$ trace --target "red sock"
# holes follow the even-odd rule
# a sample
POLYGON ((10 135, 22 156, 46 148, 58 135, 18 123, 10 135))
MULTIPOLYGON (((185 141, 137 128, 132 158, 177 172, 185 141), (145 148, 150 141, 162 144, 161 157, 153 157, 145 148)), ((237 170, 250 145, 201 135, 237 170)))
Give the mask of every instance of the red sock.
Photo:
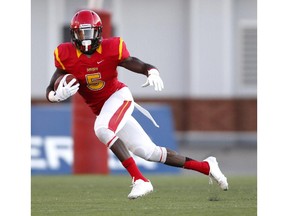
POLYGON ((138 168, 133 158, 131 157, 127 159, 122 162, 122 164, 126 169, 129 173, 132 178, 134 177, 134 181, 139 180, 137 179, 142 179, 143 181, 148 182, 149 180, 144 177, 138 168))
POLYGON ((183 168, 197 171, 206 175, 208 175, 210 170, 210 167, 208 163, 209 162, 203 161, 189 160, 185 162, 183 168))

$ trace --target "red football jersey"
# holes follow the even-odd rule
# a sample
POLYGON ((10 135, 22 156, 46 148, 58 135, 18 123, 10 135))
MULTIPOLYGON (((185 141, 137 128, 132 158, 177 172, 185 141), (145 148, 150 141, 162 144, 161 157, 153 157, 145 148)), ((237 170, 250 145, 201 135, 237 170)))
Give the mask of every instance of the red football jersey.
POLYGON ((122 38, 114 37, 115 38, 104 39, 94 54, 88 57, 88 56, 82 53, 70 42, 61 44, 54 50, 55 65, 56 67, 64 70, 68 73, 73 74, 78 79, 80 86, 78 91, 85 101, 91 108, 94 113, 98 115, 104 103, 113 93, 126 85, 119 81, 117 69, 118 63, 124 59, 129 57, 130 55, 122 38))

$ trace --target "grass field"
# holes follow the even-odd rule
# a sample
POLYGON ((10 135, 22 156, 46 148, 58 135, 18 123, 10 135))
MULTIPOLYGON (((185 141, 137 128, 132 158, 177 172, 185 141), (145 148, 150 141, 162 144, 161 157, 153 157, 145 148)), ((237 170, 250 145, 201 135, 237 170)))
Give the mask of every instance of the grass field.
POLYGON ((215 216, 244 216, 257 215, 257 180, 256 176, 244 177, 228 176, 229 186, 229 191, 221 191, 216 184, 208 185, 208 177, 195 175, 160 176, 152 175, 147 177, 152 181, 154 188, 154 192, 144 197, 134 200, 127 199, 127 196, 131 189, 130 187, 131 181, 129 176, 104 176, 84 175, 82 176, 32 176, 31 181, 31 212, 33 216, 43 216, 47 215, 60 216, 95 216, 144 215, 175 215, 179 216, 184 215, 215 216))

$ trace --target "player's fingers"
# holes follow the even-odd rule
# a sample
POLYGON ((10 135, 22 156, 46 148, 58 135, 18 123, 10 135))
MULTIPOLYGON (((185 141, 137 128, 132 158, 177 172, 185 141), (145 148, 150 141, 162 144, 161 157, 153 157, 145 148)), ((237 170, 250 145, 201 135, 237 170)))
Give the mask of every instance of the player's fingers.
POLYGON ((163 88, 164 90, 164 84, 162 80, 160 78, 158 85, 159 92, 160 90, 161 92, 163 88))
POLYGON ((148 79, 142 86, 142 87, 146 87, 150 85, 148 79))
POLYGON ((162 80, 161 81, 161 89, 164 89, 164 84, 162 80))
POLYGON ((157 85, 157 91, 161 91, 162 90, 161 83, 158 82, 157 85))
POLYGON ((159 84, 157 82, 155 85, 155 90, 157 91, 161 91, 160 88, 159 84))
POLYGON ((161 91, 164 87, 164 85, 162 80, 160 77, 155 81, 155 85, 157 85, 157 91, 161 91))
MULTIPOLYGON (((79 88, 79 83, 77 83, 77 84, 71 87, 69 87, 69 90, 72 91, 76 89, 78 90, 79 88)), ((68 86, 67 85, 67 87, 68 87, 68 86)))
POLYGON ((66 85, 69 87, 71 87, 76 81, 76 79, 74 78, 66 85))
POLYGON ((66 77, 70 74, 65 74, 61 80, 59 84, 59 85, 62 84, 62 87, 63 85, 66 80, 66 77))
POLYGON ((65 79, 61 79, 61 81, 60 81, 57 89, 62 88, 64 85, 65 79))
POLYGON ((151 80, 150 85, 153 86, 154 86, 154 90, 158 91, 157 88, 158 90, 157 82, 155 80, 151 80))
POLYGON ((161 91, 161 85, 160 81, 162 80, 159 79, 155 79, 153 83, 153 85, 156 87, 154 89, 157 91, 161 91))
POLYGON ((76 92, 77 94, 78 89, 76 89, 71 91, 70 92, 71 96, 75 94, 76 92))
POLYGON ((66 79, 66 77, 70 74, 65 74, 67 75, 63 75, 65 76, 60 80, 57 90, 62 88, 64 86, 66 79))
POLYGON ((147 79, 149 80, 149 84, 150 86, 154 86, 155 85, 154 81, 155 83, 155 80, 151 78, 152 79, 147 79))

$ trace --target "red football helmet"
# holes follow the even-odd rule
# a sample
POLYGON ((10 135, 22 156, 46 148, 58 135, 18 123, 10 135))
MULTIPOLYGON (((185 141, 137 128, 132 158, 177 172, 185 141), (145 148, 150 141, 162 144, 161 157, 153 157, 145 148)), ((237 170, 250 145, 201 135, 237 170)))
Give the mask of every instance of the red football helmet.
POLYGON ((71 21, 70 28, 72 40, 75 45, 82 53, 86 54, 90 54, 94 53, 101 43, 102 39, 102 22, 100 18, 94 11, 88 10, 81 10, 76 13, 73 17, 71 21))

